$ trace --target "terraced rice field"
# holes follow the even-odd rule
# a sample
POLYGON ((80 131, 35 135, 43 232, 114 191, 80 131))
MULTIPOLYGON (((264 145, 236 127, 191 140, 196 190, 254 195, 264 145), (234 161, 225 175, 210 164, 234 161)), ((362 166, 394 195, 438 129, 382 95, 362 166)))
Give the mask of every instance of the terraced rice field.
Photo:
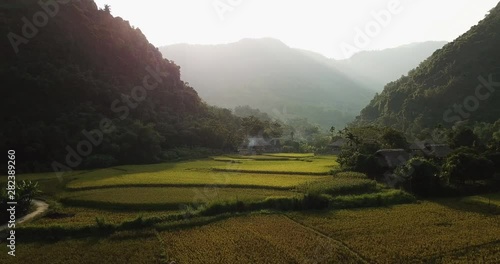
POLYGON ((242 160, 231 166, 227 166, 227 164, 223 164, 216 166, 211 167, 221 171, 233 171, 246 172, 265 173, 298 174, 326 174, 339 166, 334 157, 329 158, 327 157, 322 157, 320 158, 309 158, 303 159, 282 161, 280 160, 275 161, 273 160, 266 161, 256 160, 242 160))
POLYGON ((306 158, 315 157, 315 154, 313 153, 272 153, 270 154, 266 154, 266 156, 280 157, 291 158, 306 158))
POLYGON ((148 172, 108 175, 96 179, 82 178, 69 183, 68 186, 71 189, 94 188, 128 186, 142 186, 149 185, 190 187, 188 186, 211 186, 215 185, 229 187, 255 187, 281 189, 289 189, 301 184, 317 180, 325 179, 329 176, 319 177, 288 175, 282 175, 247 173, 230 173, 210 172, 188 171, 159 171, 157 172, 148 172))
MULTIPOLYGON (((241 157, 235 156, 193 161, 139 166, 122 166, 106 169, 67 173, 61 180, 51 173, 20 175, 19 180, 26 179, 39 181, 51 203, 51 210, 46 216, 21 226, 20 230, 37 230, 49 234, 38 238, 20 237, 16 261, 21 263, 162 263, 267 263, 500 263, 500 194, 495 194, 454 199, 429 201, 411 204, 363 209, 339 210, 348 206, 379 206, 378 200, 409 201, 405 192, 385 188, 357 173, 340 173, 334 176, 318 176, 338 167, 334 156, 313 157, 302 154, 278 154, 271 156, 241 157), (272 212, 266 211, 208 216, 202 214, 189 219, 190 212, 181 205, 229 201, 262 201, 269 197, 292 197, 301 196, 306 193, 319 193, 333 200, 337 209, 317 212, 272 212), (137 219, 158 219, 146 227, 132 227, 138 230, 117 229, 115 234, 101 233, 98 220, 116 227, 137 219), (61 233, 83 230, 78 237, 70 236, 61 241, 47 243, 53 229, 61 233)), ((6 254, 5 241, 0 241, 0 254, 6 254)))
POLYGON ((120 209, 129 208, 146 209, 150 208, 167 209, 179 209, 182 205, 203 204, 220 201, 256 201, 263 200, 268 197, 275 196, 290 197, 300 195, 292 191, 261 189, 227 188, 198 188, 160 187, 138 188, 130 187, 132 188, 121 188, 99 189, 72 192, 64 199, 65 203, 84 206, 91 206, 96 208, 100 208, 113 206, 120 209))
POLYGON ((254 216, 234 218, 193 229, 174 231, 161 232, 161 236, 165 244, 165 248, 172 260, 182 263, 362 263, 362 259, 339 242, 315 232, 290 220, 286 216, 270 215, 268 216, 254 216))
POLYGON ((188 186, 219 185, 219 187, 256 187, 282 189, 289 189, 301 184, 317 180, 325 179, 327 177, 312 177, 308 175, 288 175, 286 171, 295 174, 314 172, 326 173, 332 168, 338 165, 334 158, 318 158, 311 162, 297 161, 293 160, 287 161, 260 161, 250 160, 239 163, 223 162, 211 160, 204 160, 174 163, 169 163, 141 166, 123 166, 107 169, 98 170, 75 176, 68 176, 72 181, 66 186, 70 189, 94 188, 107 187, 156 185, 161 186, 188 186), (263 174, 258 171, 273 171, 280 174, 263 174), (238 171, 252 170, 256 173, 238 173, 238 171), (223 171, 213 171, 214 167, 223 171))
POLYGON ((0 263, 40 263, 63 264, 94 263, 158 263, 161 258, 162 251, 162 247, 153 233, 144 231, 138 232, 124 232, 107 238, 99 239, 94 238, 80 239, 72 239, 52 243, 48 242, 38 243, 19 243, 16 249, 16 257, 11 259, 7 258, 7 248, 3 243, 0 248, 0 263))
POLYGON ((419 204, 400 205, 389 208, 383 208, 331 211, 326 213, 297 213, 292 215, 293 219, 326 235, 342 241, 349 247, 355 250, 371 263, 448 263, 453 260, 459 263, 500 263, 500 214, 490 214, 486 211, 478 210, 475 206, 453 200, 441 200, 438 202, 423 202, 419 204))

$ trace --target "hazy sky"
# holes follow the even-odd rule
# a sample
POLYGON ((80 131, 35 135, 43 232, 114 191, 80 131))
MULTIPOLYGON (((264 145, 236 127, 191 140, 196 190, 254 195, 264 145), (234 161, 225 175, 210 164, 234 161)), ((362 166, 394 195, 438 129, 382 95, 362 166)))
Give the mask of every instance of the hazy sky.
POLYGON ((354 50, 370 50, 394 47, 414 42, 437 40, 451 41, 477 23, 497 4, 499 0, 140 0, 95 0, 101 8, 107 3, 111 6, 112 14, 130 21, 133 26, 139 27, 152 43, 157 46, 179 43, 204 44, 214 44, 234 42, 244 38, 253 38, 270 37, 279 39, 291 47, 315 51, 329 57, 340 59, 350 55, 354 50))

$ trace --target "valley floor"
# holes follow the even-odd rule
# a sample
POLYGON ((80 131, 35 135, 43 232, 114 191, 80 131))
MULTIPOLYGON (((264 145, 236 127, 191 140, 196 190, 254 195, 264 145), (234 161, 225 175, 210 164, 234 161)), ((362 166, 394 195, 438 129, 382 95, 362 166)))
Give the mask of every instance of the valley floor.
POLYGON ((334 156, 300 157, 282 157, 266 156, 249 158, 237 157, 216 157, 210 160, 204 160, 143 166, 126 166, 86 172, 75 172, 60 181, 51 174, 33 174, 20 177, 38 181, 41 185, 51 209, 44 217, 18 227, 16 258, 8 256, 5 240, 0 243, 0 263, 269 263, 500 263, 500 196, 496 194, 457 199, 441 199, 404 204, 352 209, 328 209, 317 211, 289 211, 261 210, 205 215, 197 215, 193 204, 204 206, 232 201, 248 203, 274 198, 285 199, 303 197, 302 187, 327 182, 329 190, 354 192, 345 196, 336 196, 330 192, 331 198, 339 200, 381 198, 379 189, 367 189, 367 182, 356 177, 337 179, 326 174, 337 166, 334 156))

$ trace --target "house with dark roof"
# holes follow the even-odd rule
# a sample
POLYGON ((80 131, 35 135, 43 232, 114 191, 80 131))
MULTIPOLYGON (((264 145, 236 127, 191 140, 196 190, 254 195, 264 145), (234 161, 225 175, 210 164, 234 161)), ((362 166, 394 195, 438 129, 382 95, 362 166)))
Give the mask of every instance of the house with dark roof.
POLYGON ((428 156, 440 159, 444 159, 445 158, 450 154, 451 154, 452 150, 448 145, 444 144, 429 144, 425 146, 428 151, 427 154, 428 156))
POLYGON ((282 148, 281 144, 281 140, 277 138, 270 139, 268 140, 262 137, 248 137, 238 150, 241 155, 252 155, 266 153, 273 153, 280 152, 282 148))
POLYGON ((340 154, 341 151, 343 147, 347 146, 347 140, 343 138, 342 138, 335 140, 335 141, 328 145, 331 153, 336 155, 340 154))
POLYGON ((399 166, 404 165, 410 158, 410 153, 403 149, 381 149, 375 153, 375 157, 377 160, 382 169, 393 170, 399 166))
POLYGON ((442 159, 446 158, 452 151, 452 150, 448 145, 444 144, 436 144, 423 141, 421 142, 416 142, 412 144, 411 144, 410 148, 412 152, 412 154, 417 155, 422 155, 426 157, 442 159))

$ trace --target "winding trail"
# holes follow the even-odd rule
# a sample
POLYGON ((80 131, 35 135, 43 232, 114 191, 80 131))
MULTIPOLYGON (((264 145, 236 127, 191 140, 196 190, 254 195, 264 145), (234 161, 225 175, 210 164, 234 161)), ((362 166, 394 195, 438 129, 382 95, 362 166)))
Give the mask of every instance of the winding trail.
MULTIPOLYGON (((49 206, 48 204, 42 201, 38 200, 33 200, 32 203, 36 208, 33 212, 18 219, 16 219, 16 225, 18 225, 31 220, 40 215, 44 213, 48 210, 49 206)), ((0 232, 1 232, 6 229, 7 229, 8 225, 6 224, 1 226, 0 227, 0 232)))

